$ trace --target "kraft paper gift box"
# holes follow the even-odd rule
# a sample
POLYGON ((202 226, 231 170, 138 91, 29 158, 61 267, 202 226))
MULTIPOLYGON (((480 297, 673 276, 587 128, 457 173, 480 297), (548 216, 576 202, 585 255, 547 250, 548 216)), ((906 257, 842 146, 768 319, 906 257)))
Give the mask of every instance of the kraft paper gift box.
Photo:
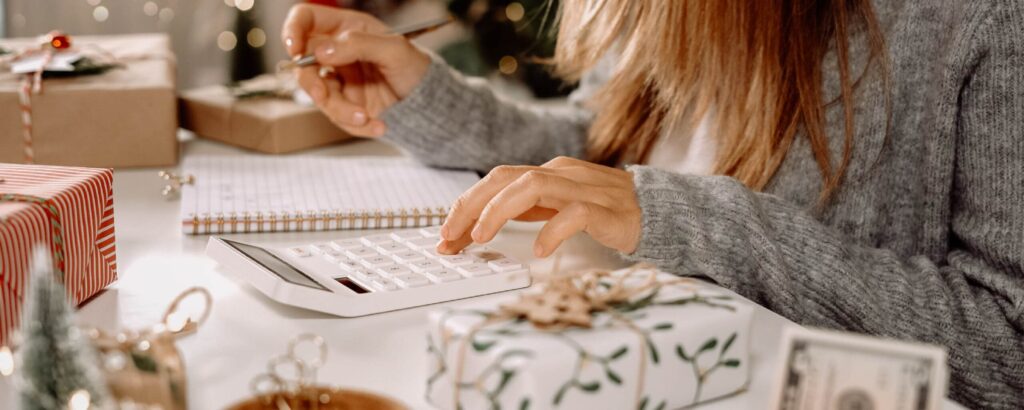
MULTIPOLYGON (((426 397, 439 409, 520 408, 607 409, 674 409, 742 392, 749 380, 749 334, 753 310, 751 306, 701 282, 685 280, 681 284, 676 276, 659 272, 657 281, 667 283, 656 291, 646 292, 615 308, 613 313, 595 313, 591 328, 544 329, 524 319, 494 319, 497 305, 433 312, 430 316, 428 338, 428 374, 426 397)), ((652 271, 632 271, 631 276, 652 271)), ((626 275, 625 269, 612 275, 626 275)))
POLYGON ((211 86, 183 92, 181 96, 181 107, 182 127, 195 132, 198 136, 265 153, 275 154, 292 152, 329 144, 348 139, 349 135, 331 122, 316 107, 302 105, 291 99, 272 96, 236 98, 230 89, 224 86, 211 86))
MULTIPOLYGON (((101 74, 42 79, 42 93, 31 95, 32 146, 37 164, 103 167, 133 167, 174 165, 177 161, 177 106, 175 92, 175 65, 168 38, 164 33, 110 36, 72 36, 72 46, 88 56, 95 55, 99 58, 112 58, 124 67, 111 69, 101 74)), ((0 162, 25 163, 23 144, 23 128, 18 91, 23 83, 23 76, 7 72, 0 73, 0 162)), ((15 50, 38 46, 38 39, 0 39, 0 47, 15 50)))
POLYGON ((18 329, 29 272, 29 265, 33 248, 40 244, 50 249, 57 270, 73 303, 77 305, 97 293, 116 279, 116 267, 113 210, 112 171, 107 169, 10 164, 0 163, 0 267, 0 344, 9 343, 12 330, 18 329))

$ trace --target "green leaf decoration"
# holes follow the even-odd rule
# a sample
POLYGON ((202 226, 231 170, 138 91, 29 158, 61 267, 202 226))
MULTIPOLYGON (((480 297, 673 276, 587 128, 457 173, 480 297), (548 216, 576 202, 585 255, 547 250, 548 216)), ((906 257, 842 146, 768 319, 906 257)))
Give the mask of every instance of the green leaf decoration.
POLYGON ((723 366, 733 368, 739 367, 741 363, 740 359, 728 359, 722 363, 723 366))
POLYGON ((649 397, 645 396, 644 396, 638 406, 638 410, 645 410, 647 406, 649 399, 649 397))
POLYGON ((664 322, 666 323, 661 323, 656 325, 653 329, 657 331, 661 331, 668 330, 673 328, 673 324, 669 322, 664 322))
POLYGON ((677 345, 676 348, 676 352, 679 357, 683 360, 688 362, 692 360, 686 353, 684 347, 681 345, 677 345))
POLYGON ((698 355, 706 351, 713 349, 717 346, 717 338, 713 338, 709 340, 705 343, 705 344, 701 346, 697 354, 698 355))
POLYGON ((502 370, 498 384, 494 390, 493 394, 496 396, 500 394, 515 374, 515 371, 509 370, 502 370))
POLYGON ((519 410, 528 410, 530 406, 530 398, 527 397, 522 399, 519 406, 519 410))
POLYGON ((665 305, 669 306, 678 305, 685 305, 685 304, 693 302, 695 299, 691 297, 686 297, 688 298, 683 298, 671 300, 667 301, 659 302, 659 305, 665 305))
POLYGON ((622 346, 611 354, 609 357, 612 361, 618 359, 624 355, 628 352, 628 346, 622 346))
POLYGON ((650 339, 646 339, 646 342, 648 346, 648 349, 650 352, 651 359, 654 364, 658 364, 660 361, 659 354, 656 347, 650 339))
POLYGON ((733 332, 727 339, 723 345, 721 352, 723 356, 728 350, 731 346, 735 340, 737 336, 737 332, 733 332))
POLYGON ((570 386, 570 383, 565 383, 556 393, 555 398, 554 396, 553 402, 555 406, 558 406, 564 397, 565 394, 570 386))
POLYGON ((149 373, 157 373, 157 363, 149 356, 133 352, 132 351, 131 355, 134 365, 138 370, 149 373))
POLYGON ((589 383, 579 383, 578 386, 584 391, 590 393, 599 391, 600 387, 600 381, 594 381, 589 383))
POLYGON ((496 341, 483 341, 473 340, 471 344, 474 350, 478 352, 482 352, 487 350, 496 344, 496 341))
POLYGON ((620 376, 612 370, 610 369, 606 369, 606 374, 609 380, 615 384, 617 385, 621 385, 622 384, 622 380, 620 376))
POLYGON ((663 410, 666 408, 667 404, 667 402, 665 401, 661 401, 658 406, 656 406, 654 410, 663 410))

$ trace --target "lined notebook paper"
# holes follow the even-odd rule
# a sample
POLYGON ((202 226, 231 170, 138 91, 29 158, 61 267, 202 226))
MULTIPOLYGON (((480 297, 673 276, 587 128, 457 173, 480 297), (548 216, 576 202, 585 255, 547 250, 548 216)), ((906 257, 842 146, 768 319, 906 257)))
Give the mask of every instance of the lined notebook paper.
POLYGON ((183 174, 195 175, 195 185, 185 185, 181 191, 182 225, 185 233, 202 234, 350 229, 396 228, 437 225, 442 223, 450 204, 463 192, 480 179, 475 173, 429 168, 405 158, 371 157, 357 157, 189 156, 182 163, 183 174))

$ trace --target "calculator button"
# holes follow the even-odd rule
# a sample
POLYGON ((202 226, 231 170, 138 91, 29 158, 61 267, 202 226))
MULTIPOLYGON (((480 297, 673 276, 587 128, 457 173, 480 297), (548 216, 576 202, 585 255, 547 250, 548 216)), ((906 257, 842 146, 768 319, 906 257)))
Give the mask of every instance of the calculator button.
POLYGON ((320 243, 318 244, 310 245, 310 249, 313 253, 334 256, 340 255, 340 252, 334 248, 331 244, 327 243, 320 243))
POLYGON ((377 251, 371 248, 365 247, 356 248, 347 250, 346 252, 349 257, 353 259, 359 259, 380 255, 377 251))
POLYGON ((473 257, 463 254, 457 254, 453 255, 440 255, 438 258, 443 264, 449 267, 456 267, 471 264, 478 261, 473 257))
POLYGON ((470 277, 476 277, 490 275, 496 273, 485 263, 473 263, 473 264, 462 266, 458 268, 458 271, 463 274, 470 277))
POLYGON ((436 238, 440 236, 440 229, 439 225, 438 227, 431 227, 423 228, 419 231, 422 236, 432 238, 436 238))
POLYGON ((384 254, 392 254, 394 253, 408 251, 409 248, 399 243, 393 241, 386 243, 377 245, 376 249, 384 254))
POLYGON ((400 231, 391 233, 391 237, 396 241, 401 242, 411 239, 415 239, 423 237, 419 231, 400 231))
POLYGON ((424 273, 424 275, 437 282, 448 282, 463 279, 463 276, 453 270, 449 269, 443 269, 439 271, 429 272, 424 273))
POLYGON ((343 251, 362 247, 363 245, 361 241, 357 239, 343 239, 339 240, 331 241, 331 245, 336 249, 340 251, 343 251))
POLYGON ((288 252, 292 255, 298 257, 307 257, 311 256, 311 253, 306 249, 302 247, 290 247, 292 248, 288 248, 288 252))
POLYGON ((437 251, 436 247, 428 247, 426 248, 420 249, 420 252, 424 255, 430 258, 437 259, 447 255, 442 254, 437 251))
POLYGON ((471 256, 476 258, 481 259, 486 262, 494 261, 507 258, 502 253, 492 250, 486 247, 480 247, 473 249, 473 248, 465 250, 465 253, 471 256))
POLYGON ((346 271, 354 271, 362 267, 356 262, 350 259, 346 258, 338 258, 337 265, 342 269, 346 271))
POLYGON ((406 242, 410 247, 419 249, 426 248, 435 248, 440 240, 436 238, 420 238, 406 241, 406 242))
POLYGON ((380 290, 387 291, 392 291, 400 289, 396 284, 389 280, 381 277, 382 278, 375 279, 371 281, 374 287, 380 290))
POLYGON ((406 274, 413 273, 410 269, 404 266, 400 265, 390 265, 388 266, 381 267, 376 270, 381 274, 386 277, 394 277, 406 274))
POLYGON ((517 261, 509 258, 503 258, 501 259, 495 260, 488 262, 488 266, 496 271, 503 272, 523 269, 523 265, 517 261))
POLYGON ((382 255, 377 255, 369 257, 363 259, 362 262, 365 266, 372 268, 378 268, 394 264, 394 261, 390 258, 386 256, 382 255))
POLYGON ((377 279, 384 279, 383 276, 376 272, 370 271, 362 268, 358 268, 360 269, 353 270, 352 274, 357 278, 369 283, 377 279))
POLYGON ((428 259, 424 259, 409 264, 412 269, 418 272, 422 272, 437 271, 445 268, 443 265, 436 261, 428 259))
POLYGON ((324 259, 331 263, 338 263, 342 261, 347 259, 347 257, 340 253, 336 252, 332 254, 330 254, 324 253, 323 258, 324 256, 324 259))
POLYGON ((373 246, 392 241, 391 235, 387 234, 380 234, 376 235, 373 235, 362 237, 361 240, 365 245, 369 246, 373 246))
POLYGON ((408 250, 400 252, 393 253, 391 256, 397 261, 401 263, 408 263, 416 261, 425 259, 424 255, 418 252, 406 249, 408 250))
POLYGON ((409 273, 401 275, 394 277, 394 282, 399 285, 406 288, 424 286, 430 284, 430 280, 422 275, 414 273, 409 273))

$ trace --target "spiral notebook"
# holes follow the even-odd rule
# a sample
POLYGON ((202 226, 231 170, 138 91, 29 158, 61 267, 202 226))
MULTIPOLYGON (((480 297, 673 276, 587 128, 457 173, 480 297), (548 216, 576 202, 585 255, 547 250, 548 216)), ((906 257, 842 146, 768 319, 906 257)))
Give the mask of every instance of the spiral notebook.
POLYGON ((480 178, 472 172, 428 168, 409 159, 389 157, 234 156, 190 156, 183 161, 182 172, 196 177, 194 184, 181 187, 182 231, 191 234, 274 232, 349 229, 404 228, 437 225, 442 223, 452 202, 480 178))

